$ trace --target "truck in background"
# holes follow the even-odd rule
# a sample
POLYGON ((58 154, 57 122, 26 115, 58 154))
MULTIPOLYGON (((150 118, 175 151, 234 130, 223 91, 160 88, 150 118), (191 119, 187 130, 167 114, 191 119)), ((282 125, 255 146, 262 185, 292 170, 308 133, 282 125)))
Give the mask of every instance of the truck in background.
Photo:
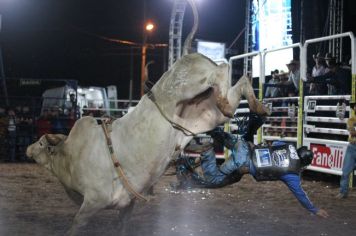
POLYGON ((75 108, 77 113, 81 117, 86 111, 92 110, 106 112, 106 111, 110 113, 109 99, 105 87, 98 87, 94 86, 84 87, 79 86, 75 89, 67 85, 61 87, 53 88, 45 90, 42 95, 42 102, 41 115, 45 110, 49 110, 55 107, 61 109, 65 115, 70 111, 75 108))

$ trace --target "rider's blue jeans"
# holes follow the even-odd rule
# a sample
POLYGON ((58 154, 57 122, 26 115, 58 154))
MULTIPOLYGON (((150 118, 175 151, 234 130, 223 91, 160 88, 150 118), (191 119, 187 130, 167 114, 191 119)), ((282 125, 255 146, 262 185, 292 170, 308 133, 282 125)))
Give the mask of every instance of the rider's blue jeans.
POLYGON ((217 166, 215 153, 213 149, 209 149, 209 150, 201 154, 201 165, 203 172, 205 180, 213 185, 217 185, 222 184, 231 173, 243 166, 249 167, 250 163, 250 157, 249 159, 250 151, 249 143, 242 139, 239 139, 234 149, 231 150, 232 152, 228 159, 220 166, 217 166))

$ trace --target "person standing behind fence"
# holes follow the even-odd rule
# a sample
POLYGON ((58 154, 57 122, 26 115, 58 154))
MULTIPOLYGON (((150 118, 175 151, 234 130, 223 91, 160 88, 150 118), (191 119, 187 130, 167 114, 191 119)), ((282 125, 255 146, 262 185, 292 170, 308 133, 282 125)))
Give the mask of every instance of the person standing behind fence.
MULTIPOLYGON (((315 54, 317 55, 313 55, 313 59, 315 63, 315 64, 312 70, 312 77, 322 76, 323 75, 330 71, 329 70, 326 66, 324 58, 320 56, 320 53, 315 54)), ((310 84, 309 93, 311 95, 326 95, 328 90, 328 89, 325 83, 312 83, 310 84)))
MULTIPOLYGON (((280 89, 279 87, 267 86, 265 94, 265 98, 271 98, 280 97, 280 89)), ((269 85, 275 85, 279 83, 280 81, 278 74, 279 74, 279 70, 277 69, 276 69, 270 73, 272 77, 268 82, 269 85)))
POLYGON ((0 107, 0 159, 1 161, 5 160, 6 156, 6 147, 5 143, 7 132, 7 121, 5 111, 5 109, 0 107))
POLYGON ((51 133, 56 134, 66 134, 65 126, 64 124, 64 120, 62 116, 61 115, 61 110, 58 106, 54 106, 51 110, 51 122, 52 128, 51 133))
POLYGON ((40 117, 38 118, 36 122, 37 134, 37 139, 39 139, 42 135, 51 133, 51 124, 50 120, 49 111, 46 109, 45 109, 40 117))
POLYGON ((27 106, 23 106, 22 109, 22 113, 21 113, 17 116, 19 121, 17 129, 18 145, 18 153, 21 161, 27 160, 25 152, 27 147, 33 140, 33 121, 31 116, 29 107, 27 106))
MULTIPOLYGON (((354 113, 351 118, 347 120, 347 127, 350 135, 349 138, 349 143, 347 147, 345 155, 342 169, 342 173, 340 181, 340 191, 338 195, 337 194, 337 198, 346 198, 348 195, 348 191, 349 177, 353 170, 355 169, 356 165, 356 116, 354 113)), ((350 107, 355 113, 356 109, 356 103, 354 102, 355 103, 350 103, 350 107)))
POLYGON ((7 109, 7 133, 8 153, 8 160, 11 162, 15 162, 16 160, 16 124, 17 120, 16 119, 16 115, 14 109, 10 107, 10 108, 7 109))
POLYGON ((336 61, 336 57, 331 57, 328 53, 325 59, 329 68, 329 72, 323 75, 315 77, 309 78, 308 77, 309 82, 327 83, 329 87, 329 90, 328 95, 343 95, 350 94, 351 92, 351 71, 347 69, 340 67, 340 66, 336 61))
POLYGON ((291 60, 290 63, 286 64, 287 67, 289 71, 288 76, 288 80, 285 82, 281 82, 281 84, 288 85, 288 96, 291 97, 298 95, 299 91, 300 72, 300 68, 299 61, 295 60, 291 60))

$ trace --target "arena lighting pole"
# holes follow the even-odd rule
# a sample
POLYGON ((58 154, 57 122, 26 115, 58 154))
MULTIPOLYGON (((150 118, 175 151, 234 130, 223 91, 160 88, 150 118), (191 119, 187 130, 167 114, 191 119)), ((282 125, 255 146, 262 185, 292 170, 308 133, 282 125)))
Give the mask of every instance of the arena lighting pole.
POLYGON ((147 22, 145 25, 144 33, 143 38, 142 48, 141 55, 142 56, 141 63, 141 98, 144 94, 144 85, 146 77, 145 75, 146 57, 147 43, 147 39, 148 33, 152 32, 155 27, 155 25, 151 22, 147 22))
MULTIPOLYGON (((3 91, 3 95, 5 100, 5 104, 8 106, 9 104, 7 90, 6 82, 5 78, 4 63, 3 65, 2 51, 1 44, 0 46, 0 74, 1 86, 3 91)), ((1 31, 2 19, 2 15, 0 13, 0 33, 1 31)))

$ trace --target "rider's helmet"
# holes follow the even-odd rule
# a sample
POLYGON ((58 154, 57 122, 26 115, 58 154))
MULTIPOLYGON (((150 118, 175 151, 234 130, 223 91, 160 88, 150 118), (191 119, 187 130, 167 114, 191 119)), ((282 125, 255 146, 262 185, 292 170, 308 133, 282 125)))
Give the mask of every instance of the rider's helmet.
POLYGON ((301 166, 304 167, 310 165, 313 159, 313 152, 309 150, 308 149, 306 146, 303 146, 299 148, 298 147, 297 152, 301 162, 301 166))

